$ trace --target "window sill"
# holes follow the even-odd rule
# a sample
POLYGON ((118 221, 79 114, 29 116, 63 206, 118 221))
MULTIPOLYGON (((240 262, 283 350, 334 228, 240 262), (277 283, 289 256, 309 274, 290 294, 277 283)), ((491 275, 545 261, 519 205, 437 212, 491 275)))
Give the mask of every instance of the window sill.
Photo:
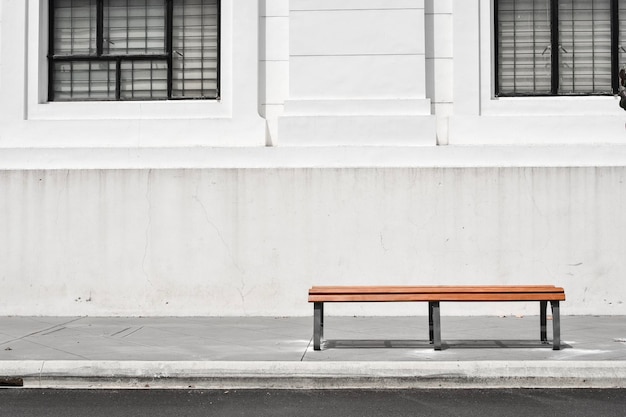
POLYGON ((486 97, 482 100, 481 114, 487 116, 576 116, 574 115, 604 116, 611 115, 616 116, 623 115, 624 110, 619 107, 619 98, 615 96, 550 96, 548 97, 502 97, 498 98, 486 97))
POLYGON ((141 101, 115 102, 111 101, 103 102, 60 102, 38 103, 31 104, 28 108, 27 120, 121 120, 178 119, 231 118, 231 110, 226 102, 214 100, 181 100, 179 101, 141 101))

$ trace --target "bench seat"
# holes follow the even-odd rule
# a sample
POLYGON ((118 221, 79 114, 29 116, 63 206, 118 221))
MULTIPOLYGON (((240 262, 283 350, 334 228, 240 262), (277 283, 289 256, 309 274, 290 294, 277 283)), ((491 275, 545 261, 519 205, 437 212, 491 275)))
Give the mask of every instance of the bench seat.
POLYGON ((320 350, 323 337, 324 317, 324 302, 429 302, 429 340, 434 346, 435 350, 441 350, 440 302, 499 302, 522 301, 538 301, 540 305, 540 339, 543 343, 547 343, 547 306, 550 302, 553 318, 553 341, 552 345, 554 350, 560 350, 560 307, 559 302, 565 300, 564 289, 553 285, 528 285, 524 286, 314 286, 309 291, 309 302, 314 303, 314 350, 320 350))

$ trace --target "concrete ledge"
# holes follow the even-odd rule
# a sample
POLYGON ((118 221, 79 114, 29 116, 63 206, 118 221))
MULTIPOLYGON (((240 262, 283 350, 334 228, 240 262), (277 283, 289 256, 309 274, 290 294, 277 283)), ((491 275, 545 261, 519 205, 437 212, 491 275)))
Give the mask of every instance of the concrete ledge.
POLYGON ((332 168, 436 168, 509 167, 605 167, 626 166, 626 145, 499 146, 486 145, 482 146, 364 146, 272 147, 210 148, 206 147, 136 148, 0 148, 0 170, 87 169, 211 169, 332 168))
POLYGON ((359 388, 399 389, 408 388, 626 388, 626 361, 585 361, 573 362, 551 361, 478 361, 456 362, 289 362, 249 361, 227 362, 193 361, 0 361, 3 377, 23 378, 25 388, 101 388, 238 389, 252 388, 265 389, 326 389, 359 388))

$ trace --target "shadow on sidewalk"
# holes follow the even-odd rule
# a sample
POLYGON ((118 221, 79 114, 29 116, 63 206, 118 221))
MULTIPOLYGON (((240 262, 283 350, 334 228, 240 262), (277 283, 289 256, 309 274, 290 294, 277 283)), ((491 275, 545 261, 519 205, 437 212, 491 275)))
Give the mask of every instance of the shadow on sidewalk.
MULTIPOLYGON (((323 342, 322 349, 429 349, 433 349, 433 344, 426 340, 401 340, 343 339, 330 339, 323 342)), ((442 343, 442 349, 483 349, 487 348, 508 349, 534 349, 538 348, 552 350, 552 344, 539 341, 529 340, 448 340, 442 343)), ((571 348, 569 344, 561 343, 561 350, 571 348)))

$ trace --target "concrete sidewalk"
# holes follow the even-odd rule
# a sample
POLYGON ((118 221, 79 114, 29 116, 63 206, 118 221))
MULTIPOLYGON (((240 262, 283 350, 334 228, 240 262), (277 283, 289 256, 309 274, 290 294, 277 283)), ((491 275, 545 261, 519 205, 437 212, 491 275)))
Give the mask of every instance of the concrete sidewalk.
POLYGON ((0 317, 0 383, 22 381, 25 387, 140 388, 337 388, 359 387, 380 388, 439 387, 626 387, 626 318, 619 316, 562 316, 562 350, 555 351, 539 342, 539 318, 534 316, 520 317, 442 317, 443 351, 434 351, 428 342, 427 317, 330 317, 325 319, 325 350, 315 352, 312 347, 312 317, 239 317, 229 318, 201 317, 179 318, 166 317, 126 318, 100 317, 0 317))

